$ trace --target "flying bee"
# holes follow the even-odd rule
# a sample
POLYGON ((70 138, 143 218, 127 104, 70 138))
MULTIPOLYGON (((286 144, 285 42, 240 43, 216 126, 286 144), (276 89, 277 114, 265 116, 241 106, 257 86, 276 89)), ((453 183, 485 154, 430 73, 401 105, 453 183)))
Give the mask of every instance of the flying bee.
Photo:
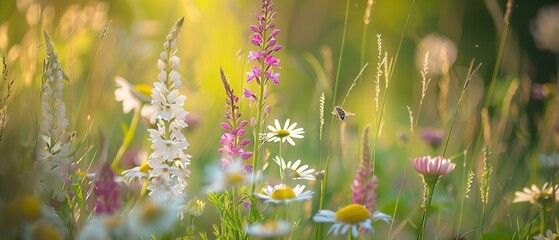
POLYGON ((335 106, 333 111, 331 113, 336 116, 336 118, 340 120, 344 120, 347 116, 352 116, 356 114, 346 111, 339 106, 335 106))

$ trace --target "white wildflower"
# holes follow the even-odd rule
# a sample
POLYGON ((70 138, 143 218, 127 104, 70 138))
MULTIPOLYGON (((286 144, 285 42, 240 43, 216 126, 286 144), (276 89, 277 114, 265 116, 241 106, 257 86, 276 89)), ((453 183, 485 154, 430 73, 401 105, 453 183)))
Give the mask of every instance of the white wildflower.
POLYGON ((40 135, 38 143, 37 161, 35 167, 37 171, 37 178, 36 191, 54 198, 60 201, 64 199, 66 194, 65 187, 68 176, 70 165, 73 159, 70 141, 74 134, 65 131, 68 124, 65 114, 65 105, 62 99, 63 79, 67 79, 58 62, 56 52, 48 34, 44 33, 47 52, 47 59, 44 66, 41 99, 42 120, 40 126, 40 135))
POLYGON ((181 84, 180 75, 177 71, 179 66, 180 59, 174 55, 177 51, 176 44, 180 30, 184 21, 183 17, 175 25, 167 37, 163 45, 164 49, 160 55, 157 64, 159 71, 157 77, 158 81, 154 83, 154 86, 151 90, 151 105, 155 108, 150 120, 156 123, 156 129, 149 129, 151 146, 153 152, 149 155, 147 163, 149 167, 145 166, 125 172, 127 179, 131 180, 145 177, 145 169, 148 172, 147 177, 149 181, 148 187, 149 195, 160 201, 167 202, 182 202, 186 198, 184 191, 187 185, 186 178, 190 173, 186 166, 190 164, 190 156, 183 151, 188 147, 189 143, 181 132, 187 126, 184 120, 188 113, 183 108, 184 103, 186 96, 180 95, 178 89, 181 84))

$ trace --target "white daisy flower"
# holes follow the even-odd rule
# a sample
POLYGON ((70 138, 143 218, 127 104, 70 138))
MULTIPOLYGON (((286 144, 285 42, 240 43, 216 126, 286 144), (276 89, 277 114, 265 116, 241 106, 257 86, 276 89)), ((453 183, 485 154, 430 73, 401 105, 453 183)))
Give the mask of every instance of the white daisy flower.
POLYGON ((267 220, 269 221, 255 223, 250 225, 246 229, 246 233, 251 236, 255 237, 266 238, 271 238, 283 236, 287 235, 291 230, 291 225, 289 222, 282 220, 267 220))
POLYGON ((349 229, 351 229, 351 233, 354 238, 358 237, 360 228, 373 232, 374 232, 371 222, 379 220, 386 222, 391 221, 391 217, 379 211, 375 211, 372 215, 365 206, 358 204, 350 204, 341 209, 336 212, 329 210, 321 210, 312 218, 316 222, 328 222, 335 223, 329 228, 328 234, 332 233, 335 235, 345 235, 349 229))
POLYGON ((116 101, 122 102, 123 108, 123 113, 128 113, 135 108, 136 110, 141 108, 141 116, 145 118, 149 119, 155 110, 154 107, 149 104, 151 100, 150 97, 151 87, 146 84, 141 84, 133 85, 123 78, 119 76, 115 76, 115 80, 117 87, 114 92, 116 101))
POLYGON ((123 171, 122 174, 127 184, 128 184, 137 179, 148 178, 149 174, 148 173, 150 169, 150 164, 149 166, 148 162, 143 162, 142 165, 123 171))
POLYGON ((286 177, 290 179, 298 179, 315 180, 315 176, 314 175, 315 169, 307 169, 310 167, 307 165, 303 165, 301 164, 301 160, 297 160, 294 162, 289 161, 286 165, 284 159, 279 157, 275 157, 274 160, 280 167, 282 169, 281 174, 282 172, 282 178, 286 177))
POLYGON ((133 239, 151 239, 153 234, 169 231, 179 219, 177 212, 178 212, 181 201, 164 201, 148 198, 141 204, 133 209, 126 221, 126 226, 133 239))
POLYGON ((290 119, 287 119, 285 123, 283 129, 276 118, 275 122, 275 126, 268 125, 268 129, 272 132, 263 134, 262 136, 266 141, 271 142, 277 142, 281 141, 281 143, 288 142, 293 146, 295 146, 295 141, 294 143, 293 138, 304 138, 303 134, 305 133, 303 128, 296 128, 297 123, 290 124, 290 119))
POLYGON ((314 192, 310 190, 304 191, 305 185, 298 185, 294 188, 290 188, 290 187, 284 184, 280 184, 273 187, 269 185, 265 186, 260 192, 255 195, 262 199, 267 203, 273 203, 278 204, 283 203, 287 204, 292 202, 299 201, 307 200, 311 199, 314 192))
POLYGON ((554 185, 554 187, 547 182, 543 184, 542 189, 533 184, 530 188, 526 187, 521 191, 515 192, 515 197, 513 203, 525 202, 529 202, 534 205, 538 206, 546 202, 550 202, 554 200, 559 202, 559 185, 554 185), (555 197, 553 196, 555 188, 555 197))
POLYGON ((123 222, 119 217, 111 216, 101 215, 99 216, 92 216, 84 227, 79 233, 78 240, 94 240, 117 239, 121 239, 126 238, 126 230, 123 222))
POLYGON ((217 167, 213 168, 208 171, 209 180, 212 184, 207 187, 207 191, 212 192, 221 192, 225 191, 230 190, 231 187, 236 187, 244 185, 250 185, 252 177, 250 172, 246 171, 241 161, 235 161, 223 169, 223 170, 217 167))

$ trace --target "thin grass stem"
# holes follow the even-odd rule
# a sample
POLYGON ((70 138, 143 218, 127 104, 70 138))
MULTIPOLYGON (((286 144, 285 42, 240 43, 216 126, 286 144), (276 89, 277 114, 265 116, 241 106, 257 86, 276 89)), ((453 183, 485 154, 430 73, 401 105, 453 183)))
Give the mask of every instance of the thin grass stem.
MULTIPOLYGON (((340 52, 335 80, 332 104, 332 108, 334 108, 336 104, 337 98, 337 93, 340 73, 341 65, 343 57, 345 42, 347 27, 349 12, 350 1, 346 0, 346 7, 345 11, 344 24, 341 43, 340 52)), ((330 151, 331 149, 329 146, 326 158, 326 164, 324 168, 325 173, 322 181, 320 198, 319 205, 319 209, 324 209, 324 204, 329 171, 330 151)), ((334 116, 331 115, 328 146, 332 145, 332 132, 334 120, 334 116)), ((323 223, 318 223, 316 235, 316 239, 322 239, 322 233, 323 223)))
POLYGON ((113 161, 112 162, 112 167, 118 175, 119 174, 121 173, 121 168, 120 170, 119 164, 124 154, 128 148, 133 139, 135 135, 140 118, 141 114, 141 108, 143 107, 143 103, 141 107, 135 110, 133 117, 131 121, 130 126, 127 131, 122 144, 118 150, 116 155, 113 161))

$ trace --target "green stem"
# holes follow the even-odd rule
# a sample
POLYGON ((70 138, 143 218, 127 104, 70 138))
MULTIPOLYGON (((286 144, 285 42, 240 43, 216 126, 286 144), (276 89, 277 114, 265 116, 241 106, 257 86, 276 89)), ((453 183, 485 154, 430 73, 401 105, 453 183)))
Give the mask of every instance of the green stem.
POLYGON ((487 207, 487 203, 484 203, 482 209, 482 213, 481 230, 481 239, 483 240, 484 236, 484 229, 486 214, 487 207))
MULTIPOLYGON (((456 232, 456 239, 459 239, 460 229, 461 231, 462 217, 463 213, 464 203, 466 196, 464 196, 461 200, 459 217, 458 222, 458 224, 456 232)), ((468 186, 466 186, 468 179, 466 168, 467 152, 465 149, 464 154, 463 173, 463 180, 462 178, 463 188, 465 192, 467 187, 468 186)))
MULTIPOLYGON (((556 215, 557 209, 557 201, 551 201, 551 212, 552 210, 551 219, 551 226, 557 226, 556 223, 556 219, 557 213, 556 215)), ((552 196, 556 196, 557 194, 557 187, 555 187, 555 175, 556 174, 552 175, 550 182, 552 187, 552 196)))
POLYGON ((423 240, 424 238, 424 233, 428 215, 429 210, 431 203, 432 198, 434 191, 435 186, 438 180, 438 176, 433 182, 432 186, 430 187, 426 181, 425 186, 425 191, 427 191, 427 197, 426 202, 424 207, 424 211, 422 216, 421 225, 418 235, 417 240, 423 240))
MULTIPOLYGON (((494 90, 497 76, 500 68, 501 62, 505 47, 508 31, 509 25, 505 23, 501 36, 497 57, 493 71, 488 93, 485 100, 484 104, 482 108, 486 108, 490 105, 494 90)), ((473 151, 475 155, 478 151, 482 136, 483 136, 483 128, 479 128, 479 134, 478 134, 475 142, 473 151)))
POLYGON ((540 208, 540 226, 539 228, 540 234, 544 234, 545 230, 545 203, 543 203, 540 208))
POLYGON ((283 163, 284 161, 282 157, 282 141, 279 141, 279 155, 280 165, 279 163, 280 167, 279 166, 280 173, 280 177, 285 184, 284 174, 282 165, 282 161, 283 163))
MULTIPOLYGON (((403 41, 412 13, 415 4, 415 0, 412 0, 411 4, 401 36, 399 41, 397 50, 395 55, 394 62, 388 74, 388 76, 392 76, 393 73, 397 62, 403 41)), ((399 201, 405 180, 405 174, 404 174, 401 181, 397 199, 395 207, 393 212, 392 219, 396 219, 395 218, 399 204, 399 201)), ((393 225, 395 221, 391 221, 388 234, 389 239, 393 228, 393 225)), ((373 148, 374 153, 373 154, 373 166, 374 168, 375 156, 375 149, 373 148)), ((411 146, 413 142, 413 132, 412 134, 412 142, 410 146, 409 152, 411 152, 411 146)), ((405 173, 407 170, 407 164, 406 167, 404 171, 405 173)), ((376 142, 376 140, 373 141, 376 142)))
POLYGON ((123 142, 118 151, 112 163, 112 168, 118 173, 120 173, 120 169, 119 164, 124 154, 128 148, 136 132, 137 128, 141 115, 141 110, 143 106, 143 104, 137 109, 135 109, 134 115, 132 120, 131 121, 130 126, 124 138, 123 142))
MULTIPOLYGON (((344 49, 347 27, 349 12, 350 1, 346 0, 346 6, 344 22, 340 52, 336 73, 334 88, 332 104, 332 108, 336 107, 338 85, 339 81, 340 71, 343 57, 344 49)), ((330 153, 331 147, 328 148, 328 153, 326 158, 326 162, 324 179, 322 180, 320 200, 319 203, 319 210, 324 208, 325 193, 326 189, 329 170, 330 153)), ((322 233, 323 223, 318 223, 317 229, 316 240, 322 239, 322 233)), ((334 118, 335 117, 331 116, 330 125, 329 137, 329 141, 328 145, 330 146, 332 141, 332 130, 334 118)))
MULTIPOLYGON (((262 72, 260 76, 257 80, 259 84, 259 90, 257 110, 256 126, 254 126, 255 129, 253 154, 253 167, 252 176, 251 193, 256 193, 256 175, 258 171, 258 166, 260 145, 264 143, 261 141, 260 137, 262 121, 262 116, 264 101, 264 94, 267 81, 265 73, 266 71, 266 63, 262 60, 260 63, 260 68, 262 72)), ((251 207, 249 215, 252 216, 255 210, 255 203, 254 198, 250 198, 252 199, 251 207)), ((262 34, 262 39, 267 39, 267 33, 265 30, 262 34)), ((260 50, 262 52, 267 52, 263 43, 260 50)))

